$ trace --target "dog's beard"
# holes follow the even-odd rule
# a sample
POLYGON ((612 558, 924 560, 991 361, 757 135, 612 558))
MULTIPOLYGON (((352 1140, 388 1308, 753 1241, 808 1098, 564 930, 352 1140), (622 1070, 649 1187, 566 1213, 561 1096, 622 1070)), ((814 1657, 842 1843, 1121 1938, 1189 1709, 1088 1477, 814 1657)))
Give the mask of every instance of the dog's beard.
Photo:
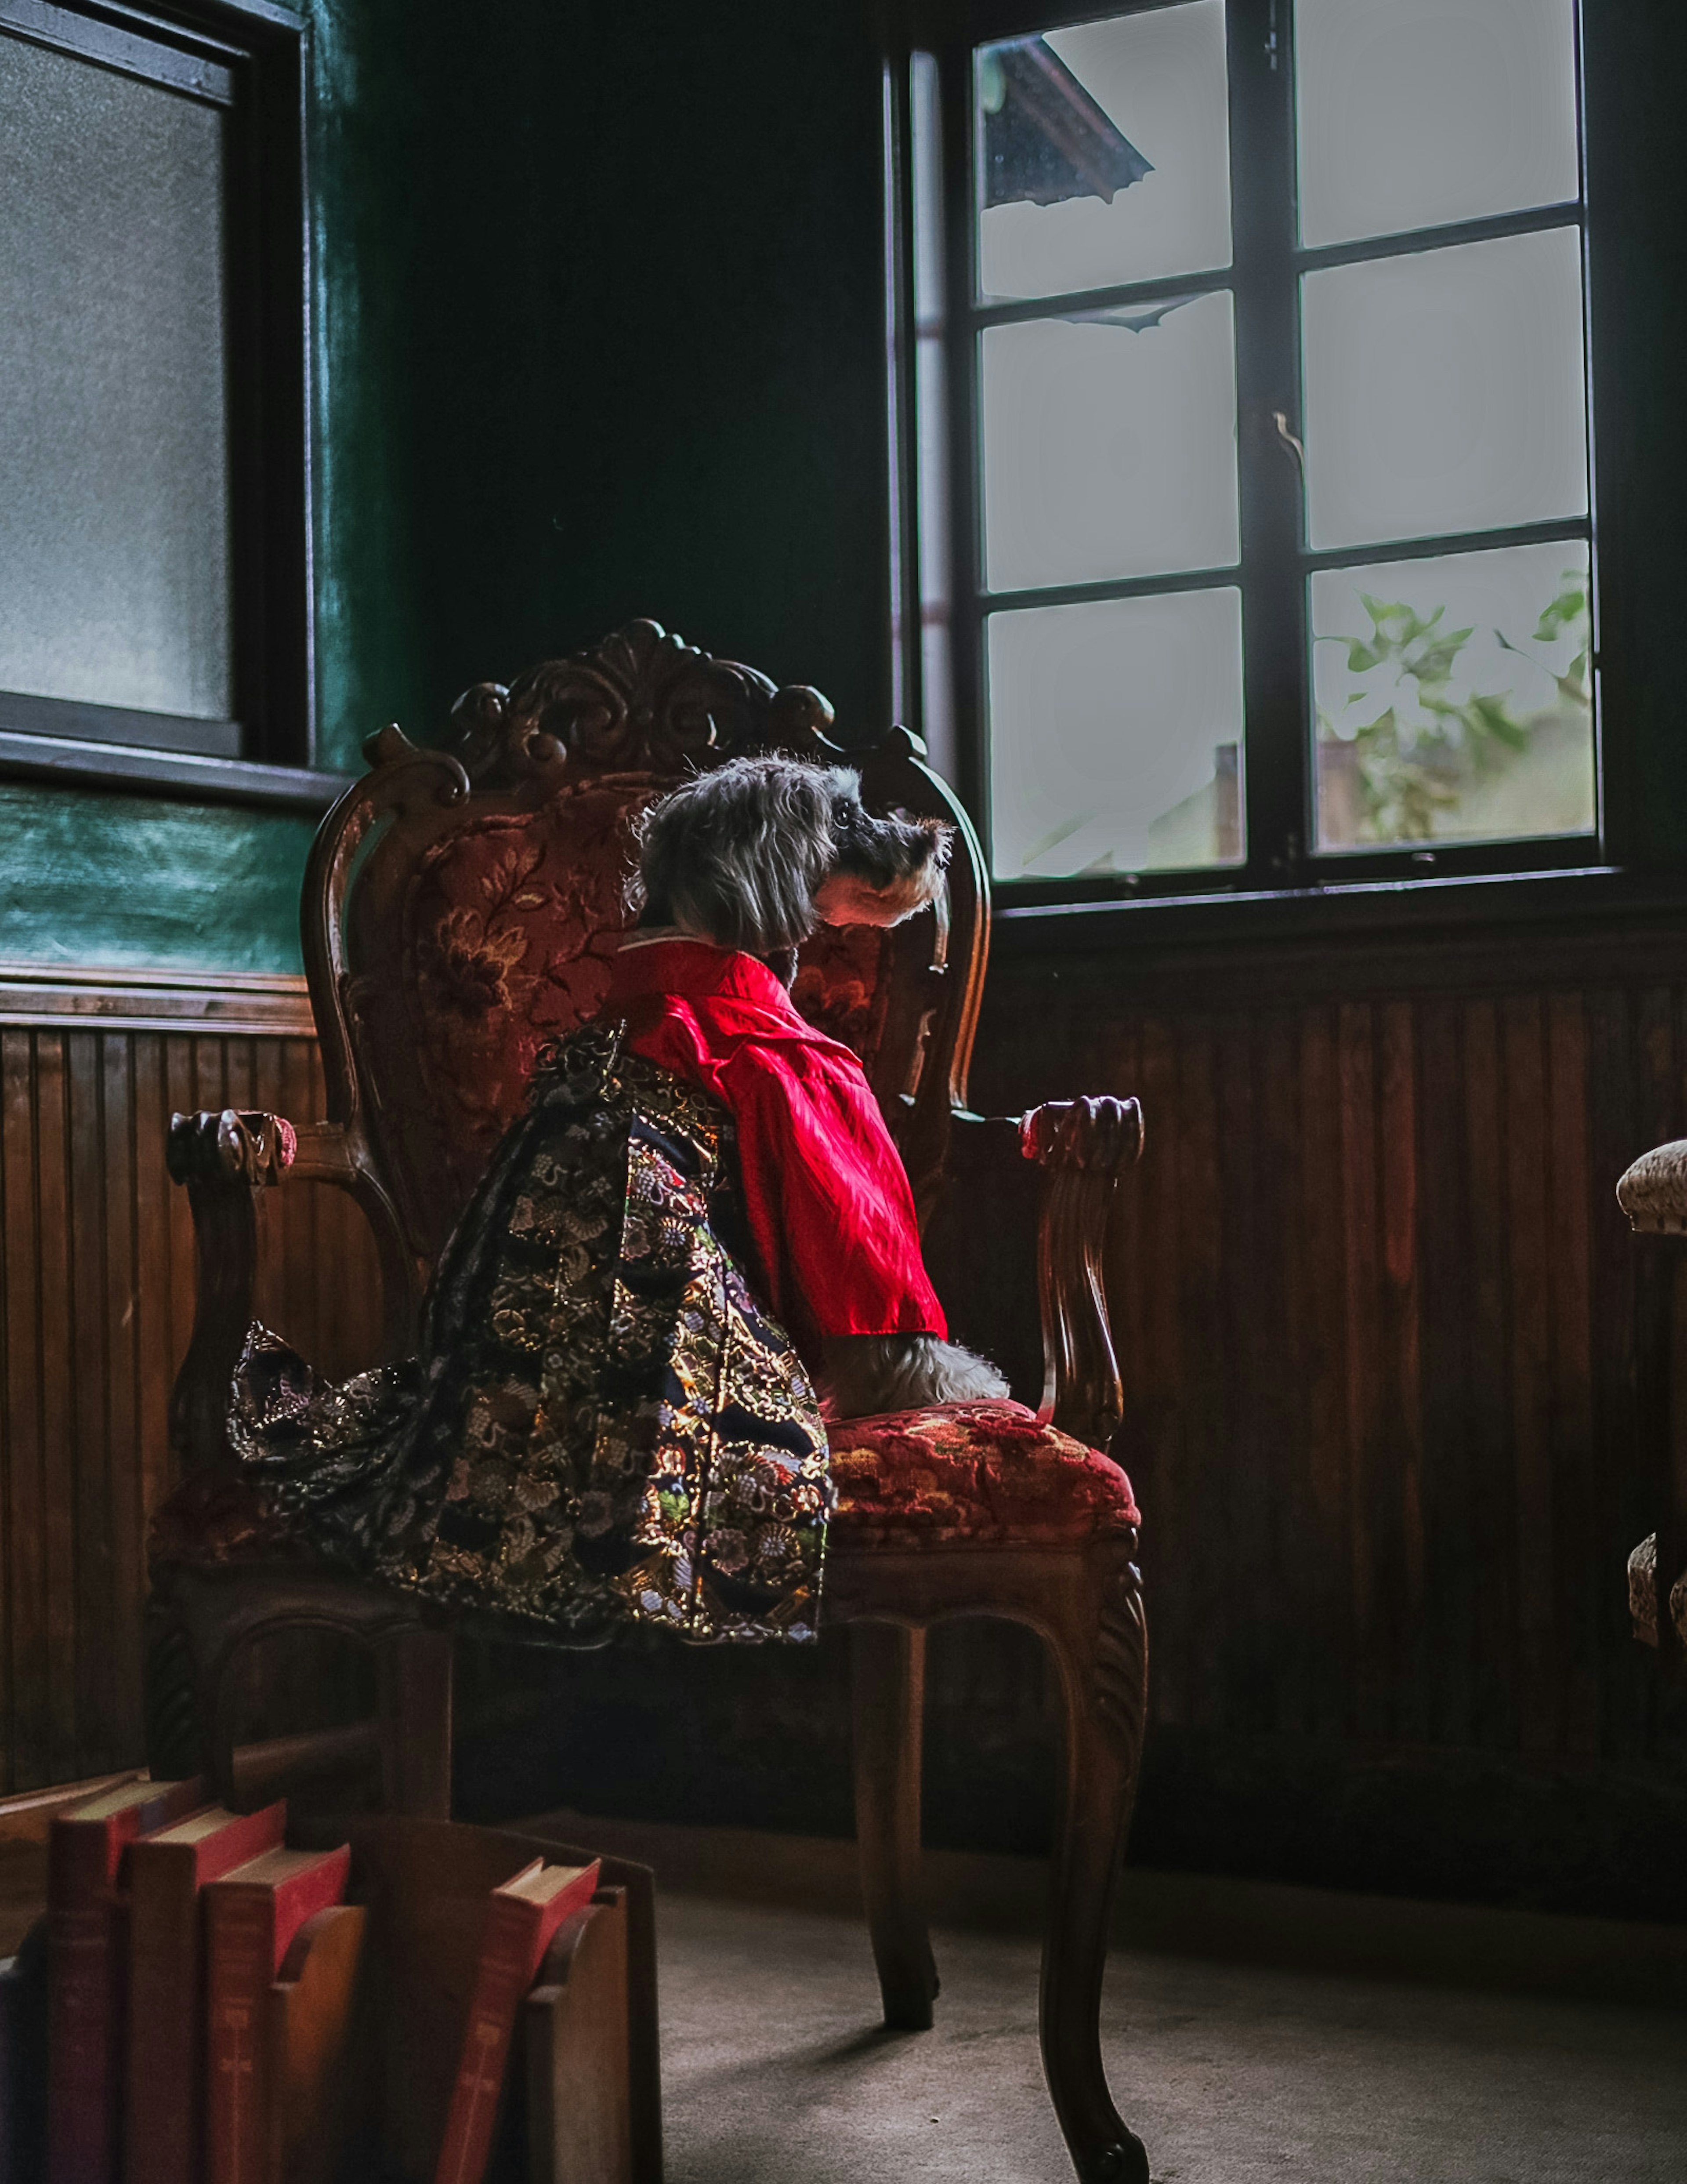
POLYGON ((991 1362, 966 1349, 929 1334, 832 1337, 827 1341, 819 1383, 826 1415, 836 1420, 924 1407, 934 1404, 1006 1398, 1007 1382, 991 1362))
POLYGON ((934 858, 921 869, 898 876, 881 884, 861 874, 847 871, 837 871, 822 883, 814 897, 816 911, 823 924, 830 926, 864 925, 886 927, 899 924, 933 903, 942 883, 944 866, 934 858))
POLYGON ((857 802, 842 805, 834 813, 835 867, 814 892, 815 913, 824 924, 889 926, 899 923, 933 904, 941 890, 951 848, 953 828, 934 819, 912 821, 894 816, 877 817, 864 811, 857 802))

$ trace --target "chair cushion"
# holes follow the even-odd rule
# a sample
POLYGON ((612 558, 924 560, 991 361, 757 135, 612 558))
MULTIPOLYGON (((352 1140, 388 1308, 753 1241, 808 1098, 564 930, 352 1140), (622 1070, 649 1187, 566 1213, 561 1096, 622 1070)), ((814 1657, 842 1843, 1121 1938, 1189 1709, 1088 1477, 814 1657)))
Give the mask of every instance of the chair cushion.
POLYGON ((1068 1545, 1134 1527, 1139 1518, 1126 1473, 1111 1459, 1038 1419, 1025 1405, 1000 1400, 960 1403, 849 1420, 829 1429, 832 1475, 838 1493, 833 1535, 840 1547, 1068 1545))

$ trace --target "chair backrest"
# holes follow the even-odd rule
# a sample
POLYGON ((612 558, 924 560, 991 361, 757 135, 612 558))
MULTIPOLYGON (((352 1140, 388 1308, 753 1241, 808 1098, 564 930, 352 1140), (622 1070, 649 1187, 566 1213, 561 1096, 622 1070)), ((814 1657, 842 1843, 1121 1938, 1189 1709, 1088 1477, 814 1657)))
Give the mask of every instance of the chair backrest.
POLYGON ((942 1165, 951 1108, 962 1104, 988 943, 988 889, 975 835, 948 788, 923 763, 919 739, 897 728, 870 749, 844 752, 828 739, 832 710, 818 693, 694 650, 652 621, 637 621, 591 649, 536 667, 509 688, 478 684, 459 700, 444 746, 420 749, 390 727, 365 746, 371 767, 324 820, 307 872, 303 906, 303 952, 328 1082, 330 1119, 346 1133, 359 1168, 379 1184, 364 1202, 396 1232, 387 1240, 424 1265, 437 1253, 508 1123, 519 1112, 539 1050, 597 1010, 628 914, 625 900, 637 814, 672 783, 738 754, 773 750, 858 765, 869 806, 948 819, 958 830, 944 899, 902 928, 822 932, 803 952, 793 997, 810 1019, 860 1052, 926 1211, 942 1165))

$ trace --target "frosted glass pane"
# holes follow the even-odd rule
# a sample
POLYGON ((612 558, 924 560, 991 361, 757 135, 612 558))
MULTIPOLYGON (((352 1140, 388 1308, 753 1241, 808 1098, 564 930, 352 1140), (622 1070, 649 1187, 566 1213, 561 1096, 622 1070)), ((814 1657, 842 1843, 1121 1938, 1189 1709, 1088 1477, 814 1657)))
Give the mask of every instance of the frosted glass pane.
POLYGON ((980 185, 979 279, 983 293, 1004 298, 1058 293, 1223 267, 1231 260, 1227 73, 1223 0, 1189 2, 979 48, 975 69, 980 185))
POLYGON ((1308 534, 1315 549, 1380 542, 1583 515, 1589 507, 1579 231, 1568 227, 1312 272, 1303 279, 1308 534))
POLYGON ((1231 296, 1222 292, 1149 309, 994 327, 983 342, 983 492, 987 582, 999 589, 1228 566, 1239 558, 1234 354, 1231 296))
POLYGON ((1295 40, 1301 237, 1306 245, 1317 246, 1573 200, 1579 194, 1573 0, 1295 0, 1295 40))
POLYGON ((1175 869, 1238 862, 1243 854, 1239 758, 1244 729, 1240 593, 1228 588, 999 613, 989 618, 988 644, 994 869, 1002 879, 1175 869))
POLYGON ((0 689, 211 719, 231 715, 230 558, 224 348, 222 116, 214 108, 0 33, 0 689))
POLYGON ((1320 572, 1311 579, 1319 847, 1339 850, 1400 843, 1538 837, 1590 832, 1595 821, 1588 547, 1573 541, 1320 572))

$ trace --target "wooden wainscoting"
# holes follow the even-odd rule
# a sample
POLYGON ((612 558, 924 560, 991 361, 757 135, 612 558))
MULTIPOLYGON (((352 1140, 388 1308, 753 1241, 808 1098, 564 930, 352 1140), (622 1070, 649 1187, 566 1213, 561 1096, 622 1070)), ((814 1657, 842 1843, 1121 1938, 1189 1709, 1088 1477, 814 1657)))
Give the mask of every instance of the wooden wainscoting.
MULTIPOLYGON (((170 1390, 192 1326, 195 1253, 185 1195, 168 1181, 164 1145, 172 1112, 229 1106, 272 1109, 303 1122, 324 1112, 320 1073, 303 979, 252 976, 200 982, 175 975, 0 967, 0 1702, 7 1791, 90 1775, 142 1757, 142 1618, 146 1521, 174 1479, 166 1427, 170 1390)), ((264 1200, 259 1313, 331 1372, 352 1369, 376 1355, 378 1318, 373 1252, 359 1212, 342 1195, 321 1186, 289 1186, 264 1200)))
POLYGON ((1109 1279, 1127 1396, 1127 1454, 1144 1510, 1155 1723, 1217 1738, 1396 1754, 1486 1753, 1590 1774, 1680 1761, 1653 1661, 1629 1635, 1623 1561, 1662 1507, 1661 1251, 1629 1235, 1613 1185, 1636 1153, 1687 1130, 1687 932, 1677 918, 1610 928, 1237 950, 1139 944, 1083 953, 1008 931, 992 965, 974 1100, 1000 1112, 1074 1092, 1140 1095, 1147 1153, 1119 1207, 1109 1279))

